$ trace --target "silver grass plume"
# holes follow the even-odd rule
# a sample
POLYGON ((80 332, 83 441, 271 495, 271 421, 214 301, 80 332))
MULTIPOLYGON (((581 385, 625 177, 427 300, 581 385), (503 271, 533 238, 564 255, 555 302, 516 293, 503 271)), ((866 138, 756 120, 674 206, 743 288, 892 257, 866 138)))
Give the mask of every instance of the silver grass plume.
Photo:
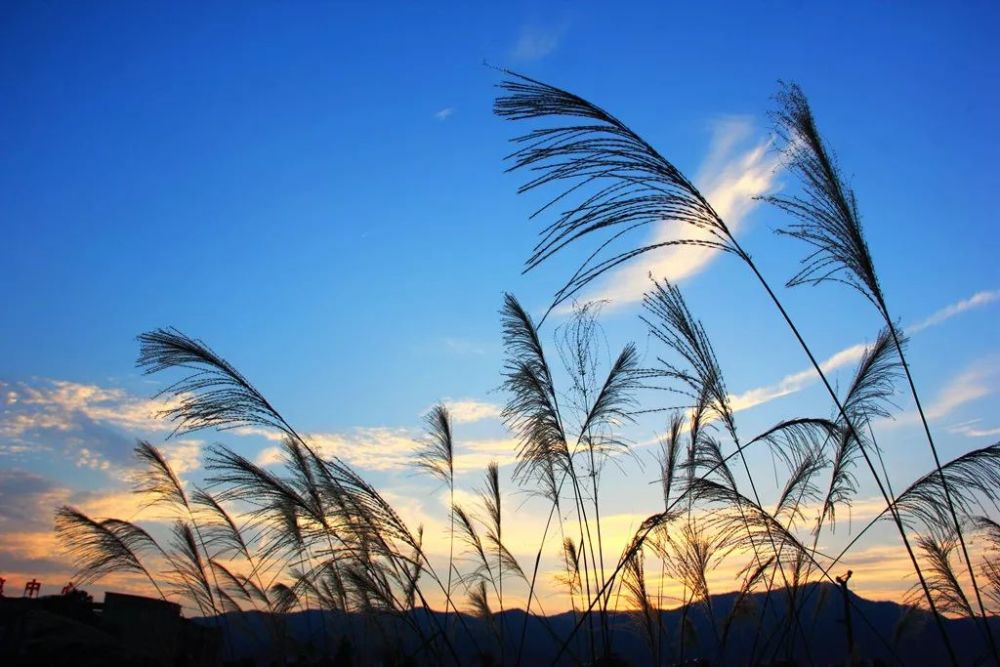
POLYGON ((556 472, 568 473, 570 465, 568 448, 554 383, 534 322, 516 299, 507 293, 502 312, 502 324, 505 355, 502 387, 508 395, 508 400, 501 413, 505 425, 513 431, 518 440, 517 464, 514 469, 514 477, 519 480, 532 479, 541 485, 545 495, 555 502, 558 497, 556 472))
POLYGON ((142 528, 129 522, 113 519, 98 521, 92 519, 75 508, 63 505, 56 513, 56 532, 60 542, 72 558, 77 569, 76 580, 82 584, 93 582, 113 572, 136 572, 146 577, 163 598, 162 592, 151 572, 142 561, 145 556, 167 558, 166 554, 157 542, 142 528))
POLYGON ((864 234, 853 190, 845 183, 834 156, 822 139, 807 101, 798 85, 785 84, 776 96, 780 109, 775 113, 776 131, 785 144, 786 166, 802 181, 804 192, 802 196, 771 195, 763 199, 792 215, 799 222, 779 231, 810 244, 815 250, 803 260, 803 269, 789 280, 788 285, 817 284, 827 281, 842 282, 857 290, 880 309, 883 302, 882 292, 864 234))
POLYGON ((526 270, 532 269, 574 241, 592 234, 601 234, 605 240, 594 250, 557 294, 552 307, 568 299, 602 273, 645 252, 672 245, 694 245, 737 253, 728 228, 704 197, 678 169, 617 118, 577 95, 506 70, 508 78, 498 85, 506 93, 495 100, 494 111, 500 117, 512 121, 545 119, 565 122, 538 128, 512 140, 519 148, 506 158, 512 163, 507 171, 526 170, 533 177, 518 189, 523 192, 551 184, 564 189, 533 215, 557 205, 563 207, 556 220, 541 231, 541 239, 526 263, 526 270), (615 240, 646 225, 659 225, 665 221, 688 225, 697 230, 690 238, 654 243, 616 254, 602 252, 615 240))
POLYGON ((917 480, 897 496, 895 505, 904 521, 911 525, 917 522, 940 537, 951 533, 952 520, 943 493, 941 472, 952 491, 952 498, 959 516, 972 521, 985 502, 1000 511, 1000 441, 989 446, 971 451, 943 465, 940 473, 936 470, 929 472, 917 480))
POLYGON ((160 392, 161 396, 174 397, 176 404, 164 410, 160 415, 175 424, 175 433, 184 433, 210 428, 222 430, 244 427, 264 427, 277 429, 292 437, 298 436, 257 389, 229 363, 201 341, 189 337, 174 328, 152 330, 139 336, 140 350, 137 364, 147 375, 174 368, 186 369, 190 374, 160 392))
MULTIPOLYGON (((889 418, 890 398, 895 390, 895 382, 901 374, 900 360, 893 345, 891 333, 888 329, 882 329, 875 340, 865 351, 857 367, 842 404, 845 412, 854 426, 859 427, 877 417, 889 418)), ((853 495, 857 490, 857 483, 852 470, 864 444, 858 441, 858 437, 864 437, 857 428, 851 430, 841 417, 836 420, 838 431, 834 440, 834 452, 831 458, 832 471, 828 488, 824 497, 817 525, 818 531, 828 518, 831 524, 835 522, 837 505, 849 506, 853 495)))
MULTIPOLYGON (((953 554, 959 545, 953 530, 950 534, 920 535, 915 539, 915 544, 924 557, 926 582, 935 598, 936 605, 941 611, 966 617, 975 617, 975 613, 969 600, 965 594, 952 563, 953 554)), ((924 594, 917 585, 908 593, 907 600, 908 604, 918 604, 924 594)))
POLYGON ((421 447, 416 452, 416 465, 421 469, 429 473, 446 484, 451 488, 454 483, 454 447, 450 415, 446 406, 442 404, 434 407, 424 418, 426 435, 421 447))

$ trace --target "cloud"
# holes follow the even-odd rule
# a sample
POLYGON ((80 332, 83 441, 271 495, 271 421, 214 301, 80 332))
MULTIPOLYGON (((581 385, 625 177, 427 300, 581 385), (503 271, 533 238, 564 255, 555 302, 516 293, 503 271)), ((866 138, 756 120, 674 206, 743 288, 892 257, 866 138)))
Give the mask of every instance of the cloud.
MULTIPOLYGON (((131 463, 135 436, 153 437, 166 435, 171 429, 170 424, 159 418, 157 414, 178 399, 168 401, 139 398, 121 389, 52 379, 41 379, 2 385, 5 398, 0 410, 0 435, 5 441, 0 448, 0 455, 11 456, 34 452, 56 452, 69 457, 78 467, 104 471, 119 477, 131 463)), ((163 446, 170 460, 179 467, 179 473, 197 469, 200 442, 191 440, 178 440, 163 446)))
POLYGON ((465 399, 463 400, 446 400, 445 404, 454 423, 473 423, 488 419, 495 419, 499 418, 501 411, 501 407, 497 404, 481 401, 474 399, 465 399))
MULTIPOLYGON (((728 117, 715 122, 709 152, 698 171, 695 181, 708 200, 734 233, 741 227, 744 219, 757 204, 753 197, 772 190, 780 155, 770 149, 770 140, 761 140, 747 150, 741 150, 753 136, 752 120, 741 117, 728 117)), ((704 270, 719 253, 714 249, 696 246, 670 246, 642 254, 611 274, 600 288, 586 299, 609 300, 612 308, 640 301, 650 285, 649 274, 675 282, 688 278, 704 270)), ((683 239, 706 239, 710 236, 704 230, 672 221, 664 221, 647 242, 653 244, 683 239)))
POLYGON ((42 380, 38 385, 19 384, 17 405, 31 406, 37 410, 33 414, 37 417, 52 420, 63 419, 63 428, 71 428, 72 416, 77 412, 96 422, 105 422, 126 430, 135 431, 163 431, 169 427, 157 416, 160 411, 169 408, 172 402, 138 398, 121 389, 59 380, 42 380))
MULTIPOLYGON (((163 509, 146 507, 138 496, 127 488, 93 491, 76 491, 59 482, 25 470, 10 468, 0 470, 0 574, 8 578, 8 592, 31 578, 38 578, 47 587, 42 592, 57 590, 71 578, 74 568, 54 530, 54 513, 61 505, 72 505, 97 520, 111 517, 133 521, 141 520, 148 529, 150 523, 162 523, 172 519, 163 509)), ((124 575, 112 575, 101 582, 97 588, 113 588, 120 591, 147 593, 143 583, 134 581, 124 575)))
POLYGON ((939 419, 946 416, 962 406, 992 393, 993 389, 992 379, 1000 370, 1000 356, 978 361, 971 367, 949 381, 925 411, 927 419, 939 419))
POLYGON ((925 319, 908 327, 905 331, 911 335, 937 325, 959 314, 988 304, 1000 299, 1000 289, 990 291, 981 291, 968 298, 942 308, 925 319))
MULTIPOLYGON (((798 392, 816 382, 819 377, 812 367, 786 376, 776 383, 748 390, 739 394, 728 396, 733 411, 741 411, 798 392)), ((841 350, 819 364, 825 375, 844 366, 859 361, 868 347, 860 343, 841 350)))
POLYGON ((996 437, 1000 436, 1000 427, 990 428, 983 428, 978 425, 982 423, 982 419, 975 419, 955 424, 947 428, 947 432, 973 438, 988 437, 996 437))
MULTIPOLYGON (((929 422, 944 419, 963 406, 989 395, 995 390, 995 377, 1000 374, 1000 355, 991 355, 976 361, 967 368, 950 379, 930 402, 925 404, 924 412, 929 422)), ((879 423, 881 428, 896 428, 920 423, 919 413, 915 409, 892 418, 882 419, 879 423)), ((972 437, 984 437, 1000 432, 1000 430, 983 430, 972 428, 969 421, 955 426, 946 427, 949 432, 958 433, 972 437)))
POLYGON ((515 464, 518 447, 517 441, 507 438, 468 441, 461 443, 454 459, 454 466, 457 473, 474 471, 482 472, 492 460, 501 466, 515 464))
POLYGON ((436 120, 441 121, 445 121, 454 114, 455 110, 453 107, 447 107, 439 110, 434 113, 433 116, 436 120))
POLYGON ((566 27, 547 29, 536 26, 524 26, 521 30, 517 41, 510 52, 510 56, 513 60, 522 61, 537 61, 553 53, 558 48, 566 27))
MULTIPOLYGON (((388 472, 393 471, 414 470, 414 452, 418 449, 421 435, 402 428, 374 427, 360 427, 344 433, 309 433, 302 436, 307 443, 325 457, 337 457, 355 467, 370 471, 388 472)), ((454 463, 456 473, 484 469, 490 461, 495 460, 501 465, 506 465, 514 462, 517 445, 514 440, 502 439, 462 440, 456 444, 454 463)), ((261 450, 255 458, 255 464, 263 466, 281 464, 284 460, 283 450, 276 445, 261 450)), ((280 436, 269 433, 261 433, 271 440, 280 440, 280 436)))
MULTIPOLYGON (((819 378, 814 369, 810 367, 796 373, 786 376, 776 383, 751 389, 739 394, 730 395, 729 400, 734 411, 744 410, 799 391, 815 383, 819 378)), ((987 305, 1000 298, 1000 291, 981 291, 968 298, 946 306, 916 324, 906 328, 906 334, 912 335, 941 324, 954 317, 967 311, 987 305)), ((863 344, 856 344, 843 349, 831 356, 820 364, 823 372, 827 373, 860 360, 867 346, 863 344)), ((957 399, 959 388, 953 389, 953 397, 957 399)), ((963 390, 967 392, 975 390, 970 386, 966 386, 963 390)), ((965 379, 971 382, 970 378, 965 379)))
POLYGON ((67 502, 71 494, 69 490, 44 477, 31 472, 18 469, 0 469, 0 533, 15 530, 49 529, 52 525, 52 515, 56 507, 67 502))

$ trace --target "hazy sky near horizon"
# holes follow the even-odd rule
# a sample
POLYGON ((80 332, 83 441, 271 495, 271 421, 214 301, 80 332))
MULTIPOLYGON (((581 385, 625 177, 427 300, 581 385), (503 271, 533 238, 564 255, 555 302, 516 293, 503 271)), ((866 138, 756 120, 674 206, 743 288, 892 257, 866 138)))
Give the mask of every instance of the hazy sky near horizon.
MULTIPOLYGON (((779 79, 800 83, 853 185, 890 307, 912 334, 911 362, 944 458, 1000 440, 996 400, 1000 382, 1000 278, 996 224, 1000 9, 989 3, 762 7, 505 3, 501 6, 307 3, 36 3, 0 6, 0 347, 0 574, 17 587, 34 575, 53 593, 70 574, 51 537, 52 510, 69 502, 101 516, 135 517, 138 506, 126 483, 136 436, 161 444, 192 484, 204 479, 203 447, 222 439, 263 464, 272 461, 274 442, 257 435, 198 433, 168 439, 153 397, 169 378, 143 376, 134 366, 137 333, 168 325, 204 340, 246 374, 299 429, 356 466, 415 522, 424 521, 432 550, 444 546, 444 491, 409 466, 423 415, 436 401, 448 401, 456 415, 461 489, 474 491, 490 458, 502 462, 515 554, 532 559, 546 508, 509 483, 513 443, 499 422, 501 349, 498 311, 507 290, 539 316, 576 265, 581 246, 524 275, 521 268, 547 218, 530 221, 542 195, 515 195, 524 174, 504 174, 509 139, 525 129, 492 116, 499 74, 482 63, 506 67, 571 90, 611 110, 694 179, 776 286, 792 275, 805 248, 771 233, 788 219, 755 203, 753 196, 793 187, 771 145, 768 116, 779 79)), ((733 259, 690 249, 645 256, 597 282, 585 297, 607 299, 602 319, 610 354, 634 340, 649 364, 661 353, 637 317, 648 272, 676 279, 714 342, 744 433, 752 434, 783 417, 830 414, 830 404, 764 294, 733 259)), ((781 291, 789 309, 841 385, 880 323, 868 304, 849 290, 825 286, 781 291)), ((653 451, 663 417, 646 417, 628 430, 636 454, 605 470, 603 496, 610 535, 621 539, 659 506, 653 451)), ((875 425, 895 484, 902 487, 932 465, 907 395, 899 394, 896 420, 875 425)), ((858 546, 856 586, 862 594, 898 597, 912 582, 890 562, 899 555, 893 535, 881 530, 858 546)), ((854 520, 871 515, 873 485, 862 484, 854 520)), ((754 473, 773 478, 770 460, 760 456, 754 473)), ((557 314, 542 331, 548 343, 562 316, 557 314)), ((670 232, 649 228, 637 241, 670 232)))

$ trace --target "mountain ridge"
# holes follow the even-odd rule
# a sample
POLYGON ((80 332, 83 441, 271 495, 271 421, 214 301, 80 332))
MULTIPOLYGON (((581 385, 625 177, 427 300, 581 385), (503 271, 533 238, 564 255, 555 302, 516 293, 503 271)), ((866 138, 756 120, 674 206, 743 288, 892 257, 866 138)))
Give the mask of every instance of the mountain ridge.
MULTIPOLYGON (((755 664, 846 665, 848 643, 842 593, 836 584, 814 583, 797 589, 798 622, 789 627, 784 612, 788 605, 788 588, 747 595, 727 632, 723 628, 740 594, 732 592, 709 596, 710 605, 692 604, 685 614, 683 605, 649 617, 659 637, 660 664, 748 664, 750 654, 756 656, 755 664)), ((408 620, 387 612, 300 611, 277 616, 287 629, 288 642, 283 650, 307 659, 341 655, 342 664, 392 664, 391 655, 408 656, 412 661, 401 664, 423 664, 422 644, 445 624, 445 612, 421 608, 409 613, 408 620)), ((545 617, 527 616, 521 608, 494 613, 490 621, 465 613, 447 615, 454 648, 464 664, 499 664, 498 634, 503 628, 506 665, 515 662, 522 630, 525 634, 522 665, 566 664, 589 664, 588 623, 584 622, 558 663, 553 660, 578 619, 577 612, 567 611, 545 617)), ((864 664, 942 665, 950 663, 930 614, 892 601, 869 600, 850 592, 852 626, 856 657, 864 664)), ((259 660, 275 654, 275 644, 262 642, 270 622, 263 611, 223 614, 220 624, 235 658, 259 660)), ((609 611, 608 627, 614 664, 631 665, 655 664, 641 617, 634 611, 609 611)), ((947 618, 944 623, 956 649, 960 664, 977 664, 988 655, 978 622, 968 618, 947 618)), ((991 627, 1000 633, 1000 617, 990 617, 991 627)), ((216 624, 215 617, 199 618, 199 622, 216 624)))

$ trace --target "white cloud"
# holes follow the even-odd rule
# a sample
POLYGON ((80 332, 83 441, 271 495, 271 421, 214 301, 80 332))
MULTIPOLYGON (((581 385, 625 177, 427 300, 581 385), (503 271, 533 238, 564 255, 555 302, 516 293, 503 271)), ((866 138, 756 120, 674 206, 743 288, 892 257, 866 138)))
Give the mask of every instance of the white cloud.
POLYGON ((989 304, 1000 299, 1000 289, 990 291, 981 291, 968 298, 942 308, 925 319, 906 328, 906 332, 911 335, 941 323, 963 312, 989 304))
POLYGON ((1000 436, 1000 427, 990 428, 984 428, 980 426, 982 419, 975 419, 952 425, 947 428, 948 432, 973 438, 988 437, 996 437, 1000 436))
MULTIPOLYGON (((995 378, 1000 374, 1000 355, 990 355, 975 362, 969 367, 947 381, 931 402, 925 404, 924 413, 929 421, 937 421, 949 416, 961 407, 992 394, 996 386, 995 378)), ((895 428, 914 425, 920 422, 920 415, 915 409, 891 418, 880 420, 880 428, 895 428)), ((954 426, 945 427, 949 432, 962 434, 971 437, 985 437, 996 433, 1000 433, 1000 429, 988 430, 975 429, 970 426, 971 422, 965 422, 954 426)))
POLYGON ((283 460, 282 448, 275 446, 271 446, 260 451, 254 459, 254 463, 258 466, 267 466, 280 464, 283 460))
POLYGON ((445 404, 454 423, 472 423, 488 419, 495 419, 499 418, 501 411, 501 407, 497 404, 481 401, 474 399, 464 399, 462 400, 446 400, 445 404))
POLYGON ((195 439, 186 439, 182 440, 172 440, 157 447, 165 457, 171 467, 177 475, 182 475, 200 468, 200 459, 203 442, 195 439))
MULTIPOLYGON (((746 216, 757 204, 753 197, 772 190, 776 170, 780 162, 780 154, 770 150, 770 140, 763 140, 753 145, 749 150, 739 151, 753 135, 753 124, 748 118, 729 117, 715 123, 708 156, 704 160, 695 181, 708 200, 733 232, 737 232, 746 216)), ((676 282, 702 272, 719 253, 714 249, 688 245, 665 247, 640 255, 610 275, 596 293, 588 296, 588 300, 609 300, 612 308, 639 301, 650 286, 649 275, 676 282)), ((704 230, 672 221, 664 221, 647 243, 654 244, 683 239, 706 239, 710 236, 704 230)))
POLYGON ((928 419, 939 419, 948 415, 961 406, 979 399, 992 393, 993 387, 992 379, 1000 370, 1000 359, 995 358, 978 361, 974 366, 961 373, 948 382, 935 399, 925 410, 928 419))
POLYGON ((502 466, 516 463, 516 455, 518 444, 514 439, 494 439, 478 440, 460 443, 456 452, 454 463, 455 469, 457 473, 472 471, 482 472, 492 460, 502 466))
POLYGON ((556 50, 565 31, 565 27, 553 29, 547 29, 536 26, 524 26, 521 31, 517 41, 509 54, 512 59, 520 61, 534 61, 542 59, 556 50))
MULTIPOLYGON (((382 427, 359 427, 343 433, 310 433, 302 435, 307 443, 324 457, 337 457, 354 467, 370 471, 391 471, 414 470, 414 453, 420 446, 419 435, 406 429, 382 427)), ((454 463, 456 473, 484 469, 489 462, 495 460, 501 465, 514 463, 517 444, 512 439, 494 439, 462 440, 456 444, 454 463)), ((273 446, 260 451, 255 458, 255 464, 264 466, 281 464, 284 459, 281 447, 273 446)), ((262 435, 272 440, 280 440, 280 435, 256 431, 253 435, 262 435)))
POLYGON ((382 427, 363 427, 354 429, 348 433, 312 433, 303 437, 324 456, 337 456, 352 465, 369 470, 381 471, 402 469, 411 466, 414 460, 413 453, 417 447, 414 436, 405 429, 382 427))
MULTIPOLYGON (((0 413, 0 436, 8 441, 0 449, 0 455, 19 455, 29 452, 51 452, 66 455, 77 467, 103 471, 113 477, 123 477, 132 463, 132 451, 136 436, 148 437, 165 435, 171 431, 171 425, 157 416, 159 412, 178 399, 168 401, 139 398, 121 389, 61 380, 42 379, 8 385, 7 397, 0 413)), ((200 441, 181 440, 167 443, 163 448, 170 461, 178 467, 178 472, 188 472, 199 467, 200 441)))
POLYGON ((15 405, 20 412, 12 413, 9 421, 5 418, 0 425, 3 433, 17 435, 31 429, 47 429, 70 430, 76 427, 76 416, 81 415, 95 422, 102 422, 130 431, 158 432, 171 429, 157 414, 177 402, 179 398, 172 401, 137 398, 120 389, 60 380, 44 380, 34 384, 21 384, 18 392, 8 392, 15 395, 15 400, 8 399, 8 405, 15 405))
MULTIPOLYGON (((729 397, 732 407, 735 411, 744 410, 799 391, 815 383, 820 378, 811 367, 785 377, 776 383, 751 389, 729 397)), ((991 303, 1000 298, 1000 291, 981 291, 970 297, 944 307, 905 331, 911 335, 941 324, 955 316, 968 311, 991 303)), ((865 344, 856 344, 841 350, 819 364, 825 373, 859 361, 866 348, 865 344)), ((953 391, 953 400, 960 400, 957 386, 953 391)), ((973 392, 972 386, 965 386, 964 391, 973 392)))
POLYGON ((447 107, 439 110, 434 113, 433 116, 436 120, 441 121, 445 121, 454 114, 455 110, 453 107, 447 107))
MULTIPOLYGON (((811 366, 805 370, 786 376, 776 383, 771 385, 755 388, 729 397, 731 406, 734 411, 744 410, 799 391, 818 381, 819 376, 811 366)), ((859 361, 866 350, 866 346, 860 344, 843 349, 820 363, 821 370, 826 374, 844 366, 859 361)))

